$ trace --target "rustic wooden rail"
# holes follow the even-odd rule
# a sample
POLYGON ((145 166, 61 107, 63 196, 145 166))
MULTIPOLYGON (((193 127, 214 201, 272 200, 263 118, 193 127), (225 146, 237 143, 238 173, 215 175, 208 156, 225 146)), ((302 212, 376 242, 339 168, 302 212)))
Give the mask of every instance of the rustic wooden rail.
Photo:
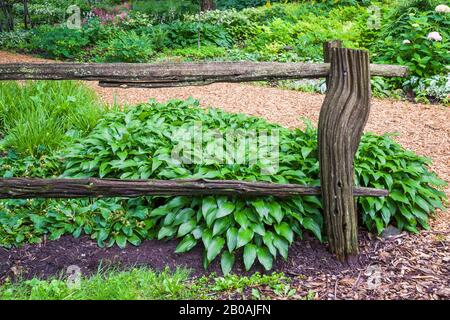
MULTIPOLYGON (((202 179, 166 180, 126 180, 90 178, 86 179, 42 179, 20 178, 0 179, 0 199, 17 198, 27 198, 31 196, 39 198, 71 198, 94 197, 132 197, 158 195, 165 196, 196 196, 208 194, 213 195, 246 196, 265 196, 288 197, 299 195, 321 195, 321 187, 312 187, 293 184, 281 184, 228 180, 206 180, 202 179)), ((353 196, 374 196, 379 197, 388 195, 388 190, 357 187, 352 190, 353 196)))
POLYGON ((18 178, 0 179, 0 198, 68 198, 91 197, 133 197, 145 195, 206 195, 214 194, 247 196, 271 196, 285 197, 297 195, 322 195, 327 235, 331 250, 341 261, 358 253, 357 218, 354 196, 387 196, 387 190, 355 187, 353 183, 354 175, 353 161, 369 114, 371 93, 370 76, 405 77, 408 71, 406 67, 398 66, 369 64, 369 52, 342 48, 342 42, 335 40, 324 45, 325 63, 314 64, 302 63, 273 63, 225 62, 170 64, 84 64, 68 63, 46 64, 0 64, 0 80, 77 80, 100 81, 101 86, 124 87, 167 87, 191 85, 202 85, 217 82, 235 82, 326 77, 328 90, 320 113, 318 129, 318 141, 321 187, 255 182, 216 180, 172 180, 168 181, 152 180, 74 179, 36 179, 18 178))
MULTIPOLYGON (((32 64, 0 64, 0 80, 77 80, 100 81, 100 86, 113 87, 164 87, 211 84, 217 82, 241 82, 285 79, 318 78, 328 76, 330 69, 330 63, 282 63, 264 62, 260 63, 246 62, 208 62, 206 63, 181 63, 159 64, 129 64, 123 63, 101 64, 70 63, 32 64)), ((388 77, 404 77, 407 73, 407 67, 388 65, 378 65, 374 64, 370 66, 372 75, 388 77)))

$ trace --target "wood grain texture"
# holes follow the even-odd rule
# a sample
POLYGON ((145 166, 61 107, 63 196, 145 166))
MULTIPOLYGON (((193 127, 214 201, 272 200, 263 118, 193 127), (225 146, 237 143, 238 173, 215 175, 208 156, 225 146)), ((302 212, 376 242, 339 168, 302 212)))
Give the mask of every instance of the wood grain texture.
MULTIPOLYGON (((70 63, 38 64, 0 64, 0 80, 76 80, 99 81, 102 86, 132 87, 166 87, 209 84, 217 82, 243 82, 269 80, 311 78, 327 77, 330 69, 330 63, 307 63, 241 62, 208 62, 206 63, 135 64, 118 63, 104 64, 70 63)), ((407 73, 407 67, 388 65, 372 65, 371 70, 373 75, 389 77, 404 77, 407 73)))
POLYGON ((320 173, 324 214, 328 239, 331 251, 336 254, 339 259, 343 260, 358 253, 357 224, 357 215, 353 196, 354 174, 354 156, 359 145, 363 130, 369 115, 371 90, 370 81, 369 54, 365 51, 337 48, 332 48, 330 81, 330 85, 319 116, 318 135, 320 173))
MULTIPOLYGON (((0 198, 9 198, 13 199, 26 198, 71 198, 94 197, 131 197, 158 195, 163 196, 177 196, 226 195, 247 197, 252 196, 266 196, 287 197, 299 195, 321 195, 321 188, 289 184, 279 184, 259 182, 253 182, 226 180, 205 180, 201 179, 191 180, 124 180, 91 178, 87 179, 43 179, 21 178, 0 179, 0 198)), ((355 188, 353 192, 355 196, 388 196, 388 190, 365 188, 355 188)))

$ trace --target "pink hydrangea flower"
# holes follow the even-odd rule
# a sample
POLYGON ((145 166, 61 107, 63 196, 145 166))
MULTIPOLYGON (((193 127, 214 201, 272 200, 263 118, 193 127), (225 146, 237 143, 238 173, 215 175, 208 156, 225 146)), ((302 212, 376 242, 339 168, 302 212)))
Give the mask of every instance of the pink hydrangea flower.
POLYGON ((436 6, 435 11, 439 13, 450 13, 450 7, 446 5, 443 4, 441 5, 436 6))
POLYGON ((429 40, 436 41, 442 41, 442 36, 437 32, 430 32, 427 37, 429 40))

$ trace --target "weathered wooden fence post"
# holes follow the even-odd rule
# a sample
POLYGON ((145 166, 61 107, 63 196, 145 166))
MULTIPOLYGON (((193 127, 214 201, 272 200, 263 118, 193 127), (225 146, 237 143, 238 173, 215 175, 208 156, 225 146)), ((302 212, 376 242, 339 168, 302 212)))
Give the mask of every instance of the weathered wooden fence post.
MULTIPOLYGON (((331 49, 334 48, 341 48, 342 46, 342 41, 340 40, 330 40, 332 41, 328 41, 323 44, 323 48, 324 62, 326 63, 330 63, 331 61, 331 49)), ((330 79, 329 75, 326 79, 327 91, 329 87, 329 77, 330 79)))
POLYGON ((329 76, 329 87, 320 113, 318 129, 318 136, 321 189, 326 228, 330 249, 341 261, 349 257, 358 253, 357 216, 353 194, 354 186, 354 158, 369 114, 371 90, 370 82, 369 56, 367 51, 338 48, 331 48, 331 68, 329 76))

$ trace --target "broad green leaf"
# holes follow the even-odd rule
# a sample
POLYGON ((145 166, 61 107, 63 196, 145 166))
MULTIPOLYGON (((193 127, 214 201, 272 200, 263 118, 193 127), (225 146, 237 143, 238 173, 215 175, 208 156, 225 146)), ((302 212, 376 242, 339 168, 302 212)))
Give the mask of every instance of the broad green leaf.
POLYGON ((222 203, 221 203, 217 212, 216 218, 218 219, 226 216, 232 213, 235 208, 235 206, 233 202, 227 201, 222 203))
POLYGON ((231 221, 230 217, 225 217, 215 221, 213 228, 213 236, 220 234, 221 234, 231 226, 231 221))
POLYGON ((245 245, 251 241, 253 237, 254 233, 252 230, 243 228, 238 229, 237 242, 236 248, 239 248, 245 245))
POLYGON ((195 246, 197 242, 195 238, 191 235, 188 235, 183 238, 183 239, 178 245, 176 248, 175 252, 178 253, 182 253, 190 251, 195 246))
POLYGON ((173 227, 168 227, 164 226, 159 230, 158 235, 158 240, 160 240, 164 238, 171 237, 176 233, 177 228, 173 227))
POLYGON ((265 202, 263 200, 259 199, 251 202, 254 207, 258 213, 261 217, 267 217, 269 213, 269 208, 265 202))
POLYGON ((292 243, 294 238, 294 234, 291 227, 285 222, 280 223, 282 224, 275 225, 275 230, 279 235, 284 237, 290 243, 292 243))
POLYGON ((281 223, 281 222, 283 218, 283 214, 282 209, 279 203, 277 202, 273 202, 268 205, 269 209, 269 214, 275 219, 277 223, 281 223))
POLYGON ((233 228, 228 229, 226 235, 228 250, 231 252, 235 249, 237 245, 237 241, 238 231, 236 228, 232 227, 233 228))
POLYGON ((268 271, 272 269, 273 259, 273 257, 267 247, 261 247, 257 249, 257 253, 258 261, 262 264, 266 271, 267 270, 268 271))
POLYGON ((213 261, 218 254, 219 254, 223 247, 225 243, 225 240, 221 237, 214 237, 210 242, 207 248, 207 258, 209 262, 213 261))
POLYGON ((125 235, 120 234, 115 237, 115 240, 117 244, 120 248, 125 248, 126 246, 127 239, 125 235))
POLYGON ((202 206, 202 213, 204 218, 206 219, 207 215, 213 210, 216 208, 217 208, 216 199, 215 201, 214 197, 207 197, 203 199, 202 206))
POLYGON ((309 230, 321 241, 322 241, 322 238, 320 226, 312 219, 308 217, 305 217, 303 220, 303 224, 302 222, 303 227, 309 230))
POLYGON ((194 219, 192 219, 180 225, 177 236, 180 237, 182 237, 187 234, 194 230, 197 224, 196 220, 194 219))
POLYGON ((227 251, 225 251, 222 253, 221 260, 221 268, 224 275, 226 275, 230 273, 232 269, 235 259, 233 254, 227 251))
POLYGON ((250 269, 254 262, 256 258, 257 250, 255 245, 253 244, 246 244, 244 248, 243 257, 245 268, 247 271, 250 270, 250 269))

